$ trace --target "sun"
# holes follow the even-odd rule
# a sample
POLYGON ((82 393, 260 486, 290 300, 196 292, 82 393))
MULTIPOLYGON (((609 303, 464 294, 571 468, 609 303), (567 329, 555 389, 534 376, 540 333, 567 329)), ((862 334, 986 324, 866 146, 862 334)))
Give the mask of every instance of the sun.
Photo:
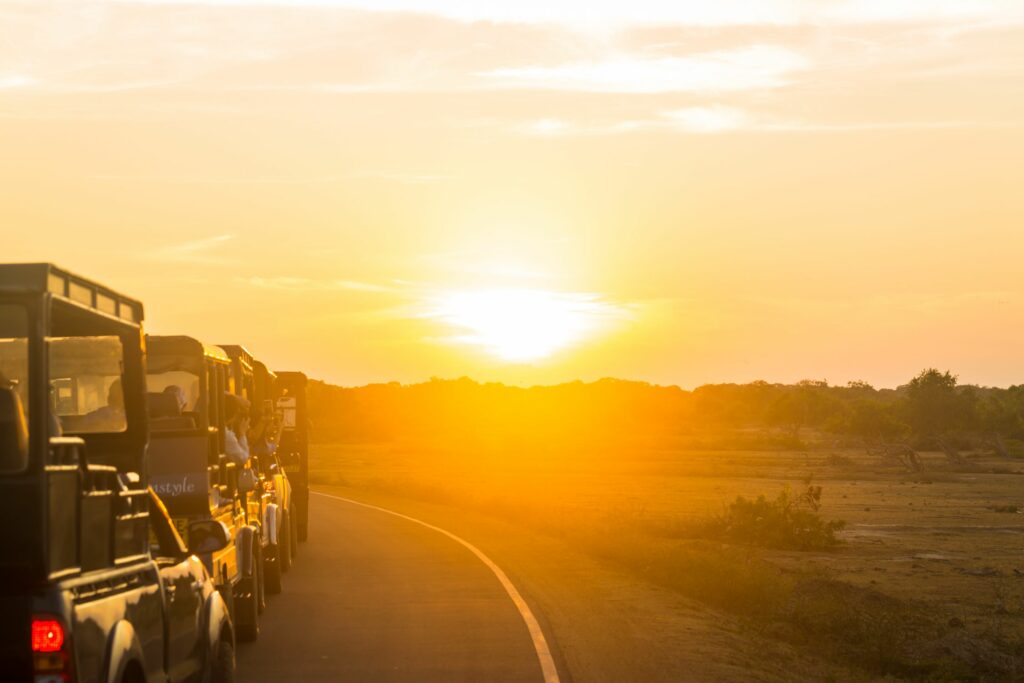
POLYGON ((450 326, 454 333, 444 339, 450 342, 479 346, 496 358, 510 362, 524 363, 538 361, 591 338, 612 320, 621 316, 624 311, 594 294, 557 292, 538 289, 511 289, 505 288, 449 291, 442 293, 432 303, 427 315, 450 326))

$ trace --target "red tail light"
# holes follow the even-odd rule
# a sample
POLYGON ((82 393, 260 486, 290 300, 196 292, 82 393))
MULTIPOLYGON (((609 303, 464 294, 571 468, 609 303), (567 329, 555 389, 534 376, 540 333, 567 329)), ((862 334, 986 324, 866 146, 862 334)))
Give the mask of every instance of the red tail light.
POLYGON ((62 624, 55 619, 33 618, 31 630, 32 646, 33 652, 40 652, 44 653, 57 652, 62 649, 65 639, 65 633, 62 624))
POLYGON ((62 622, 50 615, 38 615, 33 618, 31 625, 31 643, 33 655, 35 683, 69 683, 74 680, 66 630, 62 622))

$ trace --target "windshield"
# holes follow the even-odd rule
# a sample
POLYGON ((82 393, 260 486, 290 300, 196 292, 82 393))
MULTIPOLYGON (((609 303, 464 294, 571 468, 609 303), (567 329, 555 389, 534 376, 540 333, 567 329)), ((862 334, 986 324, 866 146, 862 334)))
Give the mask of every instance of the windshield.
POLYGON ((165 372, 147 374, 147 391, 151 394, 162 394, 174 396, 178 405, 177 413, 196 412, 200 397, 200 376, 185 370, 172 370, 165 372))
POLYGON ((58 433, 97 433, 124 432, 127 427, 123 389, 123 346, 118 336, 86 336, 82 337, 55 337, 49 339, 49 360, 51 404, 59 423, 53 430, 58 433))
POLYGON ((24 471, 28 461, 28 432, 27 427, 29 368, 27 332, 28 327, 27 312, 22 306, 10 304, 0 304, 0 474, 9 474, 24 471))

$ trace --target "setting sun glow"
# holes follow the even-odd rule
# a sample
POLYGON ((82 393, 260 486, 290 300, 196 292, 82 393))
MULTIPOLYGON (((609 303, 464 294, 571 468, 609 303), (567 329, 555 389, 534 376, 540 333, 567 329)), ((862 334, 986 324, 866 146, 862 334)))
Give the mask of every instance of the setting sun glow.
POLYGON ((524 363, 542 360, 561 350, 578 344, 594 336, 613 318, 621 317, 622 311, 592 294, 564 293, 533 289, 485 289, 479 290, 445 292, 437 300, 426 315, 450 326, 454 332, 446 341, 479 346, 501 360, 524 363))

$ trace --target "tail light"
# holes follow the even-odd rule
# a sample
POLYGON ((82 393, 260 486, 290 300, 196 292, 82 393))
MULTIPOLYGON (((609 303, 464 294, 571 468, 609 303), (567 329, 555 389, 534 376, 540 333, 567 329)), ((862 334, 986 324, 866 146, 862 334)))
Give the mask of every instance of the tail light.
POLYGON ((73 678, 67 633, 62 621, 49 615, 36 615, 31 622, 31 638, 34 672, 34 683, 70 683, 73 678))
POLYGON ((32 648, 34 652, 51 653, 62 650, 65 638, 64 629, 60 621, 53 619, 37 618, 32 621, 32 648))

